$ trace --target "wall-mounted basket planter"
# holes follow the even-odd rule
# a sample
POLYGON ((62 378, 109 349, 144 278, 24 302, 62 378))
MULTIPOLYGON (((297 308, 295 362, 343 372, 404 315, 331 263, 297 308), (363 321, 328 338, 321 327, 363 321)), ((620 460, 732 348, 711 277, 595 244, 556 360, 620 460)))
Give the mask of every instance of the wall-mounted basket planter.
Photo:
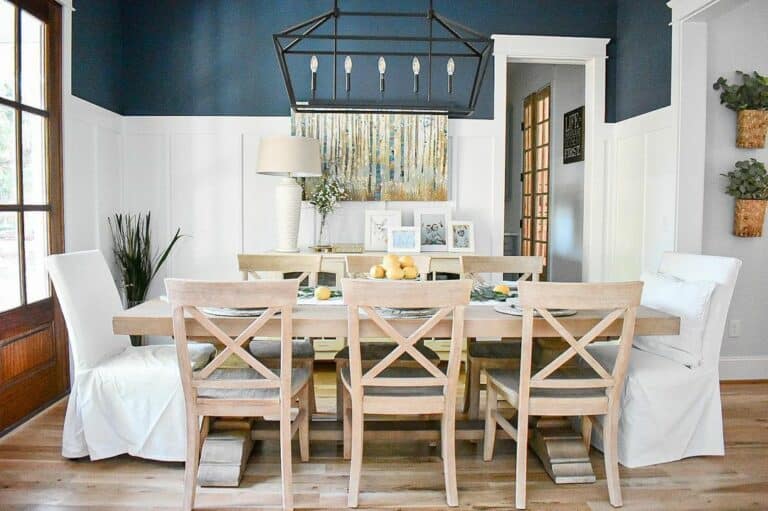
POLYGON ((757 199, 737 199, 735 204, 734 219, 734 235, 741 237, 761 237, 763 232, 763 225, 765 220, 766 208, 768 201, 757 199))
POLYGON ((762 110, 739 110, 737 120, 737 147, 752 149, 765 147, 766 135, 768 132, 768 111, 762 110))

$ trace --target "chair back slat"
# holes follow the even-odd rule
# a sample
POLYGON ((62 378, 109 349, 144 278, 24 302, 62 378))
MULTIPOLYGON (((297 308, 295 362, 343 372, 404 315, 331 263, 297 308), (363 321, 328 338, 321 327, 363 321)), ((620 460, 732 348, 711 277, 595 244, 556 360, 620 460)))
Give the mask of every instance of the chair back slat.
POLYGON ((521 282, 519 286, 520 303, 523 310, 523 348, 521 352, 521 395, 529 389, 576 389, 605 388, 608 395, 615 397, 623 384, 634 333, 636 313, 642 291, 642 282, 570 284, 521 282), (531 372, 534 311, 538 313, 545 322, 549 324, 566 343, 566 348, 531 377, 531 372), (619 354, 612 370, 606 370, 586 348, 616 322, 622 320, 619 354), (553 315, 549 309, 565 309, 609 311, 585 334, 577 340, 553 315), (594 377, 586 377, 582 374, 574 378, 567 378, 569 368, 565 365, 576 357, 594 372, 594 377))
MULTIPOLYGON (((355 278, 368 275, 371 267, 382 263, 383 255, 373 255, 364 254, 360 255, 348 255, 345 257, 346 271, 346 277, 355 278)), ((421 254, 409 254, 412 258, 420 276, 425 279, 430 270, 431 262, 431 257, 421 254)))
POLYGON ((264 278, 264 274, 280 274, 300 272, 300 276, 296 279, 300 282, 307 278, 317 281, 317 274, 321 271, 322 256, 318 254, 285 255, 259 254, 238 254, 238 264, 239 270, 243 273, 245 281, 250 277, 255 280, 260 280, 264 278))
POLYGON ((199 389, 262 389, 277 388, 283 393, 289 391, 291 384, 291 363, 292 351, 291 335, 292 307, 296 303, 299 280, 233 282, 215 282, 166 279, 166 287, 172 308, 173 328, 187 405, 196 401, 199 389), (281 322, 281 370, 279 374, 268 368, 258 360, 243 346, 278 314, 281 322), (206 366, 196 372, 192 371, 187 348, 186 320, 188 316, 225 347, 206 366), (266 307, 264 311, 233 339, 199 309, 205 306, 243 308, 266 307), (227 378, 223 380, 210 378, 233 356, 261 375, 260 379, 227 378))
POLYGON ((538 281, 541 273, 543 272, 544 262, 542 257, 538 256, 462 256, 460 259, 460 273, 465 278, 479 279, 478 274, 485 273, 512 273, 519 274, 518 282, 530 279, 534 281, 538 281))
POLYGON ((457 379, 463 333, 464 308, 469 302, 471 282, 466 280, 412 283, 396 282, 378 282, 362 280, 344 279, 342 283, 345 301, 348 307, 351 382, 353 387, 414 387, 443 386, 447 396, 453 378, 457 379), (360 346, 359 325, 361 309, 394 343, 392 351, 363 373, 360 346), (442 321, 447 319, 453 313, 451 347, 448 370, 445 374, 416 348, 417 342, 426 337, 442 321), (434 308, 438 310, 407 335, 403 335, 389 320, 382 317, 378 307, 434 308), (426 372, 423 377, 389 377, 381 375, 402 356, 407 354, 426 372))

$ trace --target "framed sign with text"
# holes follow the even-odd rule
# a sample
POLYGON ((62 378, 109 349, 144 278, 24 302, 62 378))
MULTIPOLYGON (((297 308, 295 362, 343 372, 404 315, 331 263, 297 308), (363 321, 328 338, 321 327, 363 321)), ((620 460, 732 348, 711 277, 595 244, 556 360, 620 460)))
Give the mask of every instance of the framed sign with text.
POLYGON ((567 164, 582 161, 584 160, 584 106, 564 113, 563 136, 563 163, 567 164))

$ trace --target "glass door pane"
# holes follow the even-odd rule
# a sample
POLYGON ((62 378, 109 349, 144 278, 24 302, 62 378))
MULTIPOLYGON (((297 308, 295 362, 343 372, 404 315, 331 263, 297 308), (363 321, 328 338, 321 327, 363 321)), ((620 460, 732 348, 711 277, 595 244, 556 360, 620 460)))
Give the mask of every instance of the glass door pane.
POLYGON ((23 10, 21 16, 21 103, 41 109, 45 108, 44 97, 45 84, 44 51, 44 23, 23 10))
POLYGON ((50 290, 44 262, 48 252, 48 212, 24 212, 24 228, 25 264, 27 304, 50 297, 50 290))
POLYGON ((47 203, 47 191, 46 186, 47 180, 46 171, 47 167, 46 156, 46 146, 45 119, 39 115, 23 112, 22 117, 22 164, 23 186, 23 199, 25 204, 33 204, 38 205, 47 203))
POLYGON ((0 212, 0 312, 17 307, 21 304, 18 231, 18 214, 13 212, 0 212))
POLYGON ((0 0, 0 97, 12 100, 16 99, 15 57, 16 53, 15 39, 16 25, 15 17, 16 13, 15 6, 6 0, 0 0))
POLYGON ((17 146, 16 135, 16 112, 14 109, 0 105, 0 204, 17 204, 17 171, 16 150, 17 146))

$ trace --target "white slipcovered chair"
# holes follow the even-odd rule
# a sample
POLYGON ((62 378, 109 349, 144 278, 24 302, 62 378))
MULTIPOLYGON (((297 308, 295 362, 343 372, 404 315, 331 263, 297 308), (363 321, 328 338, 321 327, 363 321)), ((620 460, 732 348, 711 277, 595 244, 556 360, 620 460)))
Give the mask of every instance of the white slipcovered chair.
MULTIPOLYGON (((675 350, 675 338, 666 338, 667 346, 652 338, 638 338, 632 351, 622 401, 618 432, 618 460, 625 467, 639 467, 674 461, 693 456, 724 454, 724 444, 719 379, 719 357, 728 311, 741 264, 740 260, 734 258, 691 254, 664 253, 657 275, 645 275, 646 287, 643 294, 643 304, 662 309, 650 296, 649 280, 669 279, 681 286, 691 285, 710 290, 708 305, 700 306, 703 316, 699 320, 681 324, 681 334, 695 332, 695 323, 700 323, 700 357, 690 362, 680 361, 681 353, 675 350)), ((605 367, 612 367, 618 348, 617 344, 603 343, 588 349, 605 367)), ((691 294, 676 296, 660 297, 670 303, 672 308, 689 306, 683 301, 690 300, 691 294)), ((591 444, 602 450, 601 428, 594 428, 591 444)))
MULTIPOLYGON (((119 294, 103 255, 98 250, 48 256, 47 265, 66 322, 74 365, 72 382, 63 431, 62 456, 69 458, 90 457, 92 461, 127 453, 134 456, 163 461, 184 461, 186 453, 186 422, 185 405, 174 344, 137 347, 131 346, 128 336, 114 334, 112 330, 112 316, 123 309, 119 294)), ((190 344, 190 353, 193 366, 203 367, 216 352, 212 344, 190 344)))

